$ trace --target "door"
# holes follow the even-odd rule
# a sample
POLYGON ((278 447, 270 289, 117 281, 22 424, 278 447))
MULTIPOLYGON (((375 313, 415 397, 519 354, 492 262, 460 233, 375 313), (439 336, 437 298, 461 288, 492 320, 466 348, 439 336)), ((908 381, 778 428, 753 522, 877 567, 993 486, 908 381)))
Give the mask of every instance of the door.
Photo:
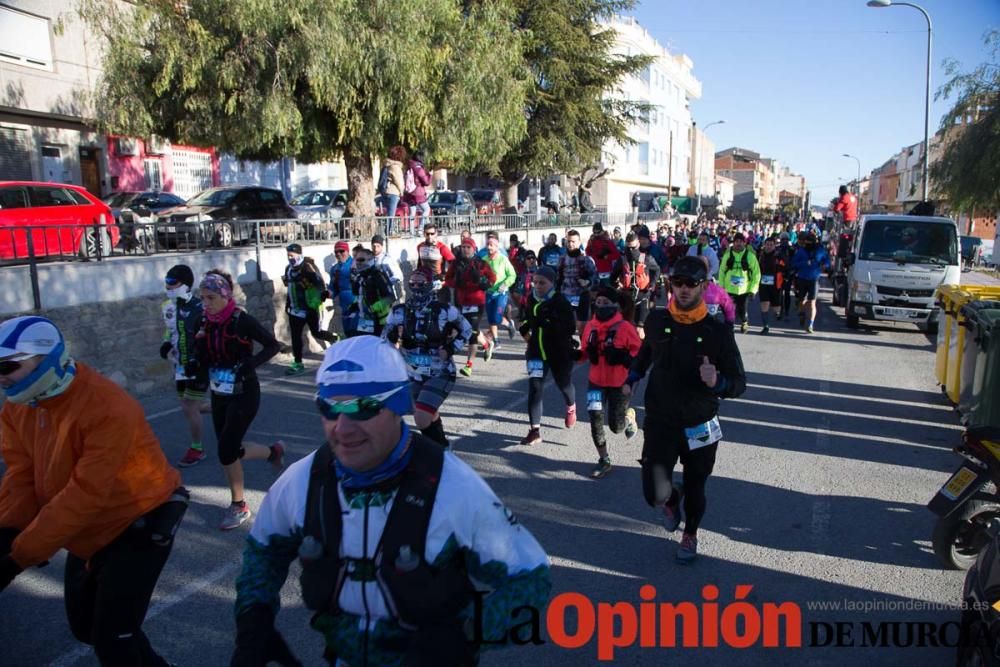
POLYGON ((99 165, 99 150, 90 148, 80 148, 80 166, 81 170, 82 184, 85 189, 99 199, 102 193, 99 165))
POLYGON ((48 145, 41 148, 42 158, 42 180, 55 183, 68 182, 69 178, 69 173, 65 169, 62 153, 62 147, 48 145))
POLYGON ((79 241, 84 233, 84 225, 92 224, 96 221, 87 220, 83 214, 89 202, 82 196, 70 189, 53 185, 51 186, 29 186, 28 191, 31 206, 30 215, 31 225, 44 226, 44 234, 33 233, 34 250, 36 255, 75 254, 79 247, 79 241))

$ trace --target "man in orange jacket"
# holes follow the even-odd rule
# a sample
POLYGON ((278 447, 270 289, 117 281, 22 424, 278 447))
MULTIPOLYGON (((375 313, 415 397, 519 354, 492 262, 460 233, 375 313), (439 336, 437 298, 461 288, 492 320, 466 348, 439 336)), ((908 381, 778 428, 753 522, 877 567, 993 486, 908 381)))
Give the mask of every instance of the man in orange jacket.
POLYGON ((44 564, 64 547, 68 552, 65 571, 65 601, 70 628, 79 641, 93 645, 101 666, 168 665, 154 652, 141 628, 156 583, 171 550, 174 533, 187 507, 187 491, 180 486, 180 474, 168 464, 140 404, 110 380, 69 356, 62 334, 52 322, 39 316, 18 317, 0 324, 0 385, 7 399, 0 413, 0 451, 7 469, 0 483, 0 592, 26 568, 44 564))

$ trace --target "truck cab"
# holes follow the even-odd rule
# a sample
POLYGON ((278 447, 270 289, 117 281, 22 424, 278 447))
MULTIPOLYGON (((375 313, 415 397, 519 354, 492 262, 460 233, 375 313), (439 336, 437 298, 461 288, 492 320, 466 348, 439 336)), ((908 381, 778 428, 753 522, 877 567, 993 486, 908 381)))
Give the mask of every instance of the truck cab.
POLYGON ((862 216, 855 231, 851 251, 845 260, 847 291, 845 314, 848 328, 856 328, 861 320, 889 321, 914 323, 923 331, 932 332, 936 330, 940 313, 935 301, 936 289, 943 284, 960 284, 961 272, 957 225, 952 219, 941 217, 881 214, 862 216))

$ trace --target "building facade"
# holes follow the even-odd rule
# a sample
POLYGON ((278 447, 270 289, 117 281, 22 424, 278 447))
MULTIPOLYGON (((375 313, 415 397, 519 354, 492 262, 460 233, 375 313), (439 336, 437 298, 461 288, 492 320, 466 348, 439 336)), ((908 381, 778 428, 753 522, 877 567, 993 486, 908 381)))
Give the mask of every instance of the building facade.
POLYGON ((701 194, 702 198, 714 196, 715 192, 715 167, 714 163, 715 145, 702 129, 692 123, 692 135, 691 158, 689 169, 691 184, 687 192, 688 196, 695 197, 701 194))

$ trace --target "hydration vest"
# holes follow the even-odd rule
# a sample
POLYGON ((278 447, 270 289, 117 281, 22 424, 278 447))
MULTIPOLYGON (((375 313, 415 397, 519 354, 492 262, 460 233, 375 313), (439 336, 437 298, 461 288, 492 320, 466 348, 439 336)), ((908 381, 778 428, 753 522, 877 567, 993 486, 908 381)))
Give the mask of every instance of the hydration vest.
POLYGON ((402 338, 401 343, 403 348, 407 349, 422 348, 428 350, 438 349, 446 344, 450 327, 446 326, 444 330, 440 326, 440 316, 447 306, 435 299, 426 307, 420 311, 421 317, 411 308, 405 308, 402 338))
POLYGON ((635 288, 639 291, 644 291, 650 286, 650 277, 645 263, 646 257, 646 253, 640 253, 634 273, 631 268, 631 262, 627 257, 623 257, 623 265, 622 284, 624 289, 631 289, 633 286, 633 275, 635 288))
MULTIPOLYGON (((749 273, 750 269, 748 259, 749 249, 745 249, 741 257, 741 268, 744 273, 749 273)), ((732 271, 735 261, 734 252, 728 252, 728 259, 726 271, 732 271)))
POLYGON ((614 323, 606 332, 602 346, 596 329, 590 331, 585 350, 592 365, 597 365, 602 357, 610 364, 616 364, 627 365, 631 360, 628 350, 614 347, 614 342, 618 329, 622 321, 614 323), (623 363, 623 353, 628 362, 623 363))
POLYGON ((412 434, 412 457, 402 475, 380 539, 372 558, 343 558, 340 551, 343 521, 332 451, 326 443, 317 450, 311 466, 303 530, 304 538, 299 554, 302 565, 301 581, 303 600, 307 608, 316 612, 339 613, 339 596, 346 579, 370 581, 377 586, 395 620, 406 630, 415 630, 420 626, 453 619, 473 600, 474 589, 459 557, 440 568, 425 561, 426 539, 444 461, 444 449, 420 434, 412 434))

